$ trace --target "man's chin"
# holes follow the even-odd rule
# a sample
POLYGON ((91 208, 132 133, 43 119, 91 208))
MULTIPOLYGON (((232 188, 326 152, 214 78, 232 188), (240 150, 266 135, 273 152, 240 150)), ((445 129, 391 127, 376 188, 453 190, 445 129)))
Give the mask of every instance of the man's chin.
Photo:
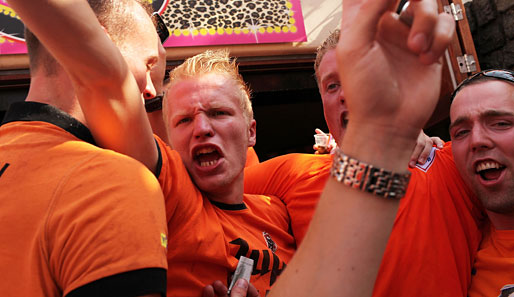
POLYGON ((508 193, 503 189, 497 191, 493 191, 489 189, 480 188, 475 190, 476 194, 481 203, 488 211, 500 214, 514 214, 514 193, 508 193))
POLYGON ((202 177, 194 178, 194 182, 198 189, 203 193, 208 194, 206 195, 211 195, 223 192, 223 190, 227 188, 226 182, 224 182, 222 178, 220 178, 217 176, 213 176, 211 177, 202 177))

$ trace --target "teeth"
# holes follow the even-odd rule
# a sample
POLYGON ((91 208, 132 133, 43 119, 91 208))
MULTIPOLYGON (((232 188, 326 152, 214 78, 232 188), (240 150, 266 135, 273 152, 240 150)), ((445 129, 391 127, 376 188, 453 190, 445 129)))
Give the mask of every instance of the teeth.
POLYGON ((200 162, 200 166, 203 167, 211 166, 215 164, 217 162, 213 160, 214 161, 210 161, 200 162))
POLYGON ((201 154, 205 154, 210 153, 215 151, 215 149, 213 148, 205 148, 198 150, 196 153, 197 156, 201 154))
POLYGON ((476 166, 476 171, 477 173, 484 170, 491 169, 498 169, 502 166, 499 163, 490 161, 486 161, 486 162, 481 163, 476 166))

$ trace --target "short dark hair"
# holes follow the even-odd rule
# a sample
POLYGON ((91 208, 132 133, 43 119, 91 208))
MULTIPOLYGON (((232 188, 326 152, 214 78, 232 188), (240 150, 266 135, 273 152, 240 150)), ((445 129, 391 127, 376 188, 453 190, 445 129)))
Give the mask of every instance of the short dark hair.
POLYGON ((468 86, 476 84, 481 82, 493 80, 500 80, 508 82, 514 85, 514 71, 506 69, 491 69, 487 70, 484 70, 474 74, 462 81, 455 89, 452 93, 450 97, 450 101, 453 102, 453 100, 459 91, 468 86))
MULTIPOLYGON (((101 25, 104 26, 115 44, 120 47, 128 34, 132 29, 135 23, 131 14, 132 5, 136 4, 144 8, 147 13, 151 15, 153 11, 151 4, 147 1, 143 0, 88 0, 89 4, 96 15, 101 25)), ((31 71, 36 71, 39 67, 43 67, 46 75, 54 75, 58 66, 58 62, 54 59, 33 33, 29 29, 25 28, 25 41, 27 46, 31 71)))

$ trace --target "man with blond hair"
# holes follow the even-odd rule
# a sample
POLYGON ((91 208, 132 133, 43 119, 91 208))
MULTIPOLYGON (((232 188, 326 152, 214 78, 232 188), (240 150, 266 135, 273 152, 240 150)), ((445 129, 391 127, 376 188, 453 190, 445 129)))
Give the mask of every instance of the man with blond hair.
POLYGON ((288 233, 289 219, 286 209, 280 200, 275 196, 247 195, 243 193, 244 168, 247 148, 256 144, 256 126, 249 97, 249 91, 238 72, 237 67, 226 51, 206 51, 187 60, 170 73, 170 84, 162 107, 172 151, 161 142, 162 167, 159 179, 165 196, 168 211, 169 237, 172 242, 181 242, 168 248, 168 259, 171 267, 168 272, 169 294, 175 296, 190 296, 198 293, 204 285, 218 279, 227 281, 227 287, 241 255, 254 260, 251 281, 262 295, 266 294, 291 257, 296 247, 293 236, 288 233))

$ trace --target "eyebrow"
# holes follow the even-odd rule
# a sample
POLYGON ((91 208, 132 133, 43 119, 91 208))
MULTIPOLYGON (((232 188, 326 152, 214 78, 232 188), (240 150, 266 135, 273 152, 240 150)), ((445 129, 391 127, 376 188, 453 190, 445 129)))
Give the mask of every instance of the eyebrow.
POLYGON ((329 79, 336 78, 338 78, 338 73, 336 72, 333 72, 329 73, 329 74, 322 77, 321 76, 321 81, 322 83, 329 79))
MULTIPOLYGON (((211 110, 218 110, 225 109, 232 110, 235 108, 233 107, 216 101, 211 103, 210 103, 208 107, 207 107, 202 111, 206 111, 207 112, 211 110)), ((173 118, 178 117, 188 116, 197 114, 199 112, 189 112, 189 110, 184 111, 179 113, 178 111, 175 115, 172 116, 173 118)))
POLYGON ((454 127, 459 125, 464 122, 468 121, 471 119, 467 116, 464 116, 457 118, 455 121, 450 124, 449 128, 450 132, 454 127))
MULTIPOLYGON (((514 116, 514 113, 505 111, 493 110, 488 110, 481 114, 480 113, 480 118, 498 117, 501 116, 514 116)), ((454 122, 450 124, 449 130, 450 130, 454 127, 461 124, 462 123, 468 121, 470 121, 470 117, 466 116, 462 116, 462 117, 457 118, 454 122)))

